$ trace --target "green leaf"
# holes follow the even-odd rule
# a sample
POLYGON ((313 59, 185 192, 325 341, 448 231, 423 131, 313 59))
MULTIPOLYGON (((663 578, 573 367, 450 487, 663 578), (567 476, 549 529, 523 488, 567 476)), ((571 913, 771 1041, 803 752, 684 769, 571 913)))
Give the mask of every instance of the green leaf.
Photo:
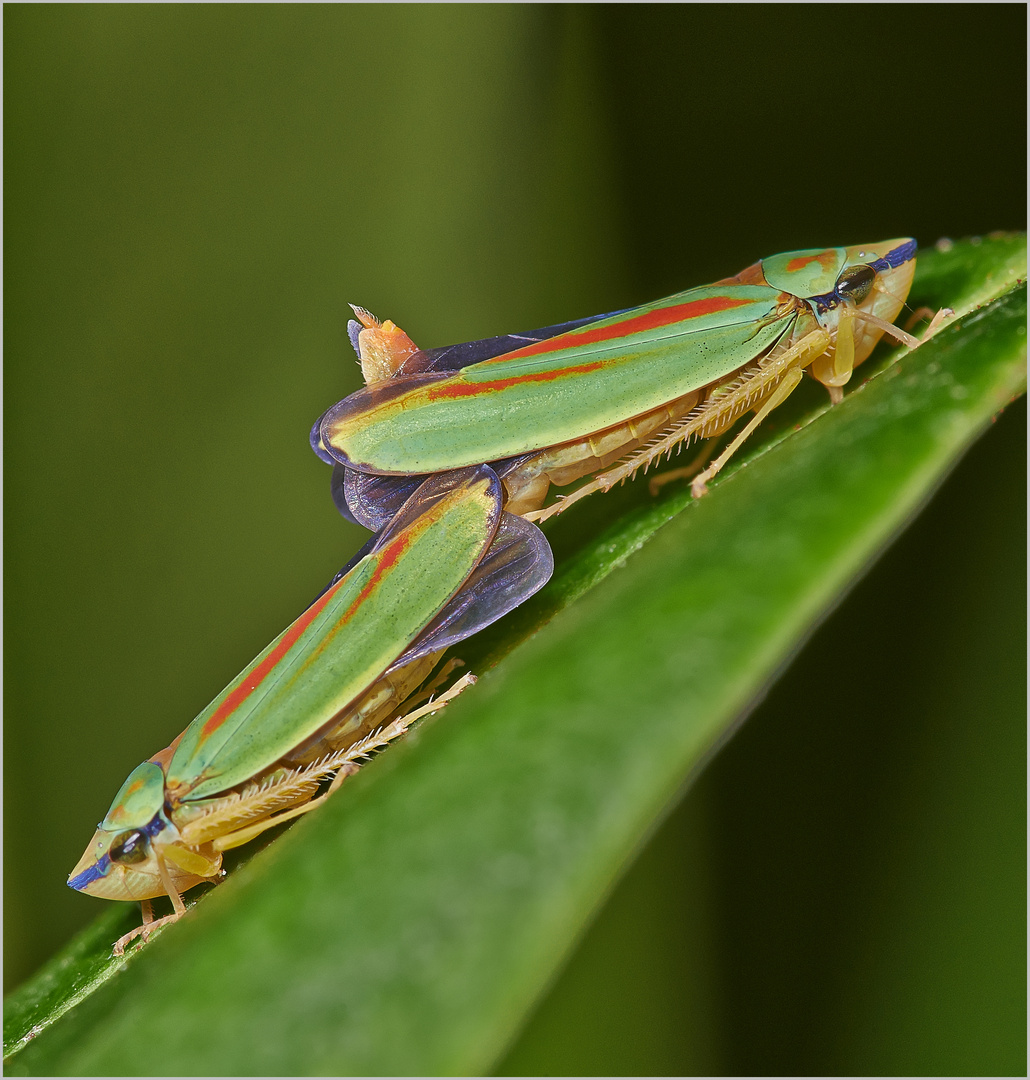
POLYGON ((9 1074, 64 1074, 186 1074, 476 1074, 490 1069, 643 838, 816 623, 913 515, 991 418, 1025 388, 1025 251, 1025 237, 1005 236, 922 254, 912 303, 954 306, 961 317, 916 352, 898 351, 831 411, 821 404, 789 428, 775 428, 697 504, 675 488, 652 501, 644 481, 590 500, 555 522, 550 534, 559 560, 554 580, 542 594, 464 650, 483 678, 476 688, 356 777, 327 805, 240 867, 185 919, 115 964, 107 945, 134 918, 128 906, 107 914, 7 1001, 4 1020, 9 1074))

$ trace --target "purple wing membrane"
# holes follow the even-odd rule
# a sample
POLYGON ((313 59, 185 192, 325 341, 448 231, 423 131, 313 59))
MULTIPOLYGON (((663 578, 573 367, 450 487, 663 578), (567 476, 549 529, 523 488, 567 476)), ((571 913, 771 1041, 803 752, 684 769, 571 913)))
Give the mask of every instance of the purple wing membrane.
POLYGON ((363 328, 362 324, 357 319, 352 319, 348 321, 347 327, 348 337, 355 353, 360 357, 359 336, 363 328))
POLYGON ((334 503, 343 517, 376 533, 390 522, 403 504, 407 501, 427 478, 427 475, 403 476, 381 476, 361 473, 336 463, 332 474, 331 489, 334 503))
POLYGON ((322 413, 318 418, 313 425, 309 434, 309 443, 311 448, 318 458, 327 464, 332 465, 336 464, 335 459, 328 454, 321 444, 319 429, 326 414, 322 413))
MULTIPOLYGON (((336 508, 342 517, 351 523, 367 526, 354 515, 347 502, 346 497, 345 486, 349 470, 339 463, 333 462, 333 470, 331 476, 331 497, 336 508)), ((376 528, 371 531, 378 531, 376 528)))
MULTIPOLYGON (((418 474, 411 476, 386 476, 362 473, 335 462, 331 480, 332 498, 340 514, 347 520, 375 532, 385 527, 404 503, 430 475, 418 474)), ((531 453, 502 461, 488 463, 501 478, 529 458, 531 453)))
POLYGON ((490 625, 526 600, 546 584, 553 571, 553 555, 544 535, 538 527, 517 516, 504 512, 496 536, 487 552, 462 588, 391 668, 395 669, 406 663, 464 640, 490 625))

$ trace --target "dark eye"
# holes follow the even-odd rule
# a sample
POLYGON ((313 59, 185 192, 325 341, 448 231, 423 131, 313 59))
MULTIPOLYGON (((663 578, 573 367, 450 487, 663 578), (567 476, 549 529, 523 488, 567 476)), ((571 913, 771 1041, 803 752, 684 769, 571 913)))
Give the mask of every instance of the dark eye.
POLYGON ((862 265, 860 266, 852 267, 845 271, 838 280, 835 291, 838 296, 842 299, 858 302, 865 298, 869 293, 876 278, 876 272, 870 266, 862 265))
POLYGON ((129 864, 137 863, 143 861, 148 857, 147 846, 147 839, 144 833, 136 830, 117 835, 109 850, 109 857, 114 862, 129 864))

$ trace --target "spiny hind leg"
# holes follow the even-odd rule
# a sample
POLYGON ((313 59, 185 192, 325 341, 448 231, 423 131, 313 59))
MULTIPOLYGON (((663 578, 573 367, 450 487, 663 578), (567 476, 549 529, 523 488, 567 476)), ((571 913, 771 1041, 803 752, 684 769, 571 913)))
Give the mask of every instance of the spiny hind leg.
POLYGON ((703 468, 717 448, 722 439, 721 434, 703 442, 700 450, 690 462, 685 466, 653 476, 649 481, 649 492, 653 498, 657 496, 661 488, 672 482, 691 479, 703 468))
POLYGON ((339 788, 346 779, 359 771, 361 759, 366 758, 406 732, 414 722, 443 708, 466 688, 477 681, 474 675, 467 673, 439 697, 422 705, 403 716, 395 719, 377 731, 373 732, 319 766, 327 772, 336 770, 327 792, 300 805, 221 836, 213 841, 212 846, 216 851, 224 851, 245 844, 265 831, 309 812, 324 802, 339 788))
POLYGON ((693 479, 691 486, 691 491, 694 498, 699 498, 707 492, 707 482, 717 475, 736 451, 756 429, 766 417, 785 400, 801 381, 803 374, 802 368, 794 368, 787 372, 782 381, 770 395, 752 419, 711 465, 693 479))
MULTIPOLYGON (((785 366, 785 372, 781 380, 761 403, 754 415, 745 427, 707 468, 692 478, 691 489, 693 498, 699 498, 707 492, 707 481, 713 478, 758 427, 767 416, 784 402, 802 380, 805 367, 812 363, 813 357, 818 361, 825 354, 828 338, 824 332, 818 331, 804 337, 777 357, 774 366, 785 366)), ((852 347, 851 355, 845 358, 850 378, 852 347)))
MULTIPOLYGON (((766 403, 759 410, 757 420, 751 422, 720 459, 723 463, 729 455, 771 410, 770 401, 780 402, 779 390, 788 381, 791 389, 800 381, 802 369, 825 352, 831 338, 824 330, 815 330, 784 350, 763 360, 761 366, 740 377, 736 386, 726 390, 718 387, 666 435, 632 453, 618 466, 596 476, 593 480, 544 509, 523 514, 526 520, 540 522, 563 511, 595 491, 607 491, 692 437, 704 438, 723 431, 767 393, 766 403)), ((723 466, 701 475, 709 478, 723 466)))

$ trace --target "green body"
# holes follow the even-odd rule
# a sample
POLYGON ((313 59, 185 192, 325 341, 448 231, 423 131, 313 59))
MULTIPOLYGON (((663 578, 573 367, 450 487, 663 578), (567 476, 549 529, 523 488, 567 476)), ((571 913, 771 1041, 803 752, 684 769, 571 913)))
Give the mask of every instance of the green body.
POLYGON ((348 574, 324 593, 305 613, 264 650, 185 730, 167 769, 166 784, 180 802, 207 798, 225 792, 265 769, 318 732, 371 685, 389 668, 471 574, 495 535, 499 516, 499 498, 489 477, 483 476, 471 483, 454 486, 434 503, 409 519, 394 523, 388 534, 348 574))
POLYGON ((136 768, 126 781, 68 881, 72 888, 113 899, 141 899, 168 891, 149 852, 156 845, 173 861, 170 882, 175 889, 186 889, 218 869, 219 858, 208 852, 210 871, 194 869, 206 856, 175 848, 181 826, 205 812, 206 801, 217 800, 253 780, 270 777, 283 757, 334 727, 343 714, 396 665, 400 666, 422 645, 420 636, 477 569, 498 533, 501 517, 501 489, 496 473, 484 466, 429 479, 405 505, 367 554, 325 591, 293 624, 270 644, 189 726, 171 746, 136 768))
POLYGON ((332 454, 345 456, 347 464, 361 471, 389 474, 433 472, 477 462, 498 460, 564 442, 620 423, 723 377, 773 345, 790 323, 776 314, 780 293, 766 286, 738 286, 730 296, 722 287, 705 287, 583 328, 471 366, 446 379, 417 376, 357 392, 343 415, 327 417, 322 429, 322 439, 332 454), (392 393, 406 383, 404 393, 392 393))
POLYGON ((738 276, 744 279, 692 289, 465 367, 452 374, 431 373, 402 376, 360 390, 326 412, 319 427, 320 443, 335 460, 359 472, 388 475, 431 473, 485 461, 498 461, 580 439, 620 424, 729 377, 775 347, 833 319, 830 314, 840 301, 833 292, 841 273, 851 265, 873 265, 879 273, 913 259, 915 244, 901 240, 863 247, 816 249, 773 256, 738 276))

